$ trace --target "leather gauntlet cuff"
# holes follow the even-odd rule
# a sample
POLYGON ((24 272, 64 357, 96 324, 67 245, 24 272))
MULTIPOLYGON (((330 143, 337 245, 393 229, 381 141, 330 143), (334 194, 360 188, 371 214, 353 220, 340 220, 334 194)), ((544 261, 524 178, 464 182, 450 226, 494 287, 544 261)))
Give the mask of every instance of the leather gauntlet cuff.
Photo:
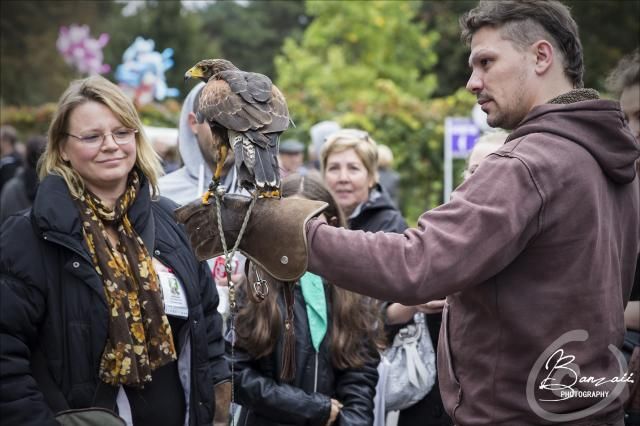
MULTIPOLYGON (((318 215, 328 206, 325 202, 294 198, 259 198, 255 203, 244 234, 238 248, 245 256, 268 272, 272 276, 281 281, 294 281, 304 274, 307 268, 308 255, 306 233, 306 224, 309 219, 318 215)), ((200 261, 224 254, 219 233, 215 200, 205 206, 199 199, 175 210, 177 222, 184 224, 196 256, 200 261)), ((222 222, 227 248, 231 250, 236 241, 251 199, 240 195, 225 195, 222 200, 221 209, 222 222)))

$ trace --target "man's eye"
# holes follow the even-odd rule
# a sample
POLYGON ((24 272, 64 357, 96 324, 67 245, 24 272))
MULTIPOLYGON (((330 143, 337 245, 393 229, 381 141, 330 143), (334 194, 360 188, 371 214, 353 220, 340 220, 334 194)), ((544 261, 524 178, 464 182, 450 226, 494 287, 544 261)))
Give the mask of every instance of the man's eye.
POLYGON ((483 68, 484 67, 488 66, 491 61, 490 59, 482 59, 480 60, 480 64, 483 68))

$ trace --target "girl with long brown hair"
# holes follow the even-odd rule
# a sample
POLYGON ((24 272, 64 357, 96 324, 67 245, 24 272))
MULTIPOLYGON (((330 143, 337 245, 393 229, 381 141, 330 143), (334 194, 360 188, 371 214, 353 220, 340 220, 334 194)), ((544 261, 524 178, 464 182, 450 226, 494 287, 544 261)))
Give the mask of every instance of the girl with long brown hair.
MULTIPOLYGON (((378 348, 381 328, 377 308, 362 296, 336 287, 317 276, 307 273, 296 283, 277 282, 252 264, 249 268, 249 285, 244 288, 245 300, 236 317, 235 378, 235 394, 237 402, 242 405, 239 425, 371 425, 373 421, 373 401, 378 378, 377 367, 379 361, 378 348), (268 280, 263 291, 264 300, 257 298, 252 283, 261 279, 268 280)), ((283 180, 282 190, 285 197, 298 197, 328 202, 329 206, 323 216, 332 226, 344 226, 344 218, 335 200, 318 175, 309 174, 293 174, 283 180)))

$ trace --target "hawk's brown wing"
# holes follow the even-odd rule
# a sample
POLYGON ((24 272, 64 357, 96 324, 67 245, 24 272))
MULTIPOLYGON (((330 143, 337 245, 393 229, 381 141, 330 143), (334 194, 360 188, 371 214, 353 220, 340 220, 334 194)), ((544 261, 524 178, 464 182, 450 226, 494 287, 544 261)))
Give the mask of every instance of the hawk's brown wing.
POLYGON ((228 84, 222 80, 209 80, 201 92, 199 107, 199 112, 209 123, 218 125, 228 129, 242 132, 254 128, 262 120, 257 120, 250 115, 247 111, 246 104, 241 97, 232 92, 228 84))
POLYGON ((289 114, 284 96, 272 83, 270 79, 264 75, 236 70, 227 70, 219 73, 208 81, 203 89, 200 97, 199 114, 212 125, 229 130, 229 144, 233 147, 235 154, 235 162, 239 181, 245 188, 257 188, 263 191, 278 189, 280 185, 279 167, 277 158, 279 136, 289 125, 289 114))
POLYGON ((275 85, 272 85, 270 108, 270 113, 272 116, 272 122, 263 129, 263 133, 278 132, 284 132, 289 127, 290 119, 287 104, 283 95, 275 85))
POLYGON ((261 136, 268 133, 282 132, 289 127, 289 115, 284 96, 271 82, 267 77, 260 74, 237 71, 226 71, 218 74, 217 79, 211 79, 203 89, 200 99, 199 111, 209 122, 213 122, 225 128, 241 132, 247 132, 252 135, 255 142, 262 146, 267 143, 267 139, 261 136))

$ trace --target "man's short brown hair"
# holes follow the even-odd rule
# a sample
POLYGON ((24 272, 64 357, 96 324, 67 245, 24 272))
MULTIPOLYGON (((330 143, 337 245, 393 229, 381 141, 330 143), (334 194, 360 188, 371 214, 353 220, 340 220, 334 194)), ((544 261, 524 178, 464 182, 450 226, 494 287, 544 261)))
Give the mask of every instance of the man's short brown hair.
POLYGON ((462 39, 469 44, 474 34, 483 27, 488 26, 499 29, 502 37, 513 42, 517 47, 524 48, 543 38, 550 42, 556 49, 562 52, 564 72, 575 88, 583 88, 583 78, 584 68, 582 46, 579 38, 578 27, 573 19, 567 6, 555 0, 481 0, 478 5, 460 18, 461 33, 462 39))

